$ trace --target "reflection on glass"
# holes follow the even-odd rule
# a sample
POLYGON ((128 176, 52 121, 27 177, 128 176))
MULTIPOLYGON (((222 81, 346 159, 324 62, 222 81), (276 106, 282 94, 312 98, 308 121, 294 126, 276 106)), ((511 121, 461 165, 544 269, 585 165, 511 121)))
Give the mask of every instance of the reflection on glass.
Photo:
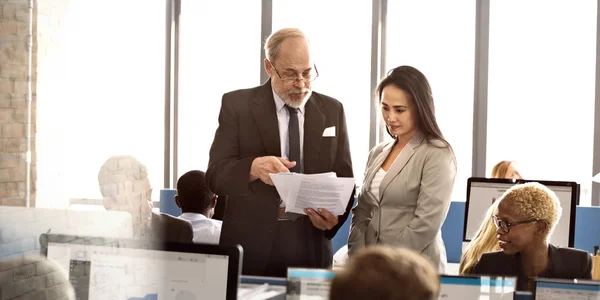
POLYGON ((490 4, 490 30, 487 153, 487 171, 499 160, 518 160, 525 179, 542 180, 579 181, 581 185, 581 205, 590 205, 593 145, 596 47, 596 1, 553 1, 531 0, 525 1, 507 0, 493 0, 490 4))
POLYGON ((369 150, 369 115, 372 93, 370 87, 371 23, 372 4, 370 1, 358 1, 349 6, 347 1, 336 0, 328 1, 308 0, 299 5, 297 1, 285 0, 273 1, 273 31, 286 27, 296 27, 301 29, 311 41, 313 49, 312 55, 318 68, 319 76, 311 85, 314 91, 336 98, 344 105, 355 179, 357 184, 362 184, 362 178, 369 150), (339 8, 343 6, 343 14, 339 8), (330 17, 335 15, 335 21, 330 17))
MULTIPOLYGON (((99 1, 73 0, 64 9, 64 14, 53 14, 47 17, 49 22, 55 22, 61 26, 40 26, 37 90, 37 134, 36 138, 37 172, 37 205, 43 207, 66 207, 71 199, 102 199, 98 185, 98 169, 109 156, 122 154, 133 155, 148 164, 150 182, 156 186, 162 186, 163 172, 165 41, 165 2, 136 0, 121 1, 115 0, 99 1)), ((157 199, 157 189, 153 198, 157 199)))
POLYGON ((471 175, 472 167, 473 96, 474 80, 475 16, 476 1, 454 1, 432 0, 422 1, 388 0, 387 28, 386 71, 401 65, 410 65, 420 70, 428 79, 431 85, 436 109, 436 117, 442 133, 454 149, 457 161, 457 173, 452 201, 466 201, 465 187, 467 180, 471 175))
POLYGON ((261 2, 257 0, 247 1, 210 1, 182 0, 180 30, 179 102, 178 117, 178 173, 176 178, 190 170, 206 170, 209 159, 209 152, 218 124, 218 118, 222 95, 233 90, 249 88, 260 84, 260 55, 262 46, 260 37, 261 27, 261 2))

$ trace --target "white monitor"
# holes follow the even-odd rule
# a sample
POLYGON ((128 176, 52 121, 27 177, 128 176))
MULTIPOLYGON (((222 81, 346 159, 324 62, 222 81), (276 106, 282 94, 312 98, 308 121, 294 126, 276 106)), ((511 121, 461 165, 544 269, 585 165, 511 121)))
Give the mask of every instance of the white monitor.
POLYGON ((478 276, 462 276, 440 275, 440 290, 439 299, 448 300, 480 299, 497 300, 513 300, 516 284, 516 277, 500 277, 478 276))
POLYGON ((574 247, 574 237, 576 205, 578 201, 578 187, 576 182, 546 181, 478 178, 473 177, 468 179, 467 188, 467 198, 465 206, 465 224, 463 234, 463 241, 468 242, 473 238, 480 226, 485 216, 488 209, 492 203, 501 197, 504 192, 514 185, 529 182, 537 182, 546 186, 556 194, 561 204, 562 210, 562 214, 550 239, 551 244, 561 247, 574 247))
POLYGON ((241 248, 212 245, 151 243, 129 240, 120 240, 59 235, 43 235, 40 239, 42 243, 42 249, 48 258, 56 261, 65 270, 74 289, 78 300, 111 299, 142 300, 169 299, 185 300, 200 299, 236 299, 238 285, 241 268, 241 248))
POLYGON ((80 211, 69 209, 35 208, 31 207, 20 207, 0 206, 0 243, 0 249, 0 259, 22 256, 28 254, 40 252, 39 238, 41 234, 46 233, 65 234, 83 236, 96 236, 123 239, 131 239, 133 235, 131 213, 116 211, 80 211))
POLYGON ((538 278, 535 283, 535 299, 544 300, 572 299, 576 300, 583 299, 600 299, 600 282, 596 281, 590 281, 558 279, 554 279, 538 278))

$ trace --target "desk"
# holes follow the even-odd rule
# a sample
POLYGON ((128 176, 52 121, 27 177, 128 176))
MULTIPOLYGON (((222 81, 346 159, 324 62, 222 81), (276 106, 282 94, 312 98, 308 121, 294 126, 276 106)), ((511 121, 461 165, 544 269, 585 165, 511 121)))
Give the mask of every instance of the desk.
POLYGON ((267 300, 286 300, 287 280, 284 278, 253 276, 248 276, 242 275, 240 279, 241 282, 238 288, 238 299, 267 300))

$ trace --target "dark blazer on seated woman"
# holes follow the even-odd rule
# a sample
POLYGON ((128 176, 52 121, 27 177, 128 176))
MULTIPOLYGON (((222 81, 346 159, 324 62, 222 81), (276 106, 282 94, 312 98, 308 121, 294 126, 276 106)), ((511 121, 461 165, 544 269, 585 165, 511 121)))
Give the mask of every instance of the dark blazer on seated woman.
MULTIPOLYGON (((549 244, 549 263, 547 269, 537 277, 549 278, 570 279, 591 279, 592 265, 591 255, 588 252, 571 248, 562 248, 549 244)), ((495 276, 517 276, 517 290, 529 290, 528 283, 528 279, 521 271, 521 263, 519 254, 512 255, 506 254, 502 251, 484 253, 477 264, 473 268, 471 274, 495 276)))

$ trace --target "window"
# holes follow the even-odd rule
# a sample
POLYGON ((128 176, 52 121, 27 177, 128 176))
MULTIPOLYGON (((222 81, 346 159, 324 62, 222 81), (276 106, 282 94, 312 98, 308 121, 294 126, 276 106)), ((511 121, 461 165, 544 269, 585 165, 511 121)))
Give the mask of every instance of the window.
POLYGON ((154 192, 153 199, 157 200, 163 177, 164 94, 165 2, 137 0, 121 1, 115 0, 101 1, 75 0, 70 2, 61 15, 58 9, 48 18, 57 22, 55 28, 40 20, 38 37, 39 45, 37 89, 37 134, 36 138, 37 172, 37 207, 66 207, 71 199, 101 199, 97 177, 100 166, 112 155, 132 155, 146 165, 154 192))
POLYGON ((361 184, 369 150, 369 115, 372 92, 370 88, 370 77, 371 67, 370 63, 371 47, 371 19, 372 3, 368 1, 358 1, 349 6, 347 1, 336 0, 330 1, 306 0, 299 5, 298 1, 282 0, 273 1, 273 31, 288 27, 296 27, 301 29, 311 41, 314 61, 319 71, 319 78, 311 84, 315 91, 336 98, 344 105, 355 179, 357 184, 361 184))
POLYGON ((595 83, 596 43, 596 1, 537 1, 493 0, 490 5, 490 35, 487 158, 487 169, 489 173, 494 164, 502 160, 518 160, 524 179, 575 181, 581 182, 581 205, 590 205, 592 168, 595 83))
POLYGON ((180 26, 180 70, 178 125, 178 171, 177 178, 186 172, 195 169, 206 171, 208 165, 210 148, 218 125, 218 116, 220 111, 222 95, 229 91, 254 87, 260 84, 260 57, 262 44, 260 40, 261 28, 261 4, 259 0, 247 1, 209 1, 185 0, 182 3, 180 26))
POLYGON ((401 65, 410 65, 420 70, 428 79, 432 88, 438 124, 445 137, 454 149, 457 161, 457 172, 452 201, 466 201, 466 182, 471 175, 472 165, 474 64, 476 1, 455 1, 431 0, 423 1, 393 0, 388 1, 387 28, 386 71, 401 65))

